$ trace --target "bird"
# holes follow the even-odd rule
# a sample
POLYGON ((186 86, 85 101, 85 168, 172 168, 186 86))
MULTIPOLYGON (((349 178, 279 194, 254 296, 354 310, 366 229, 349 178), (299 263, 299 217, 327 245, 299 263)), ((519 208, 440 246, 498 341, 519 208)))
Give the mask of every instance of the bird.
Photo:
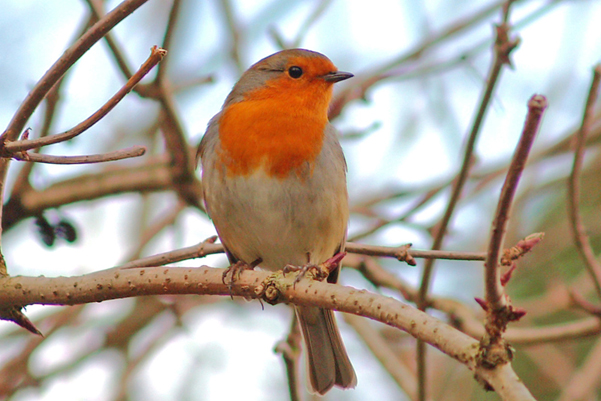
MULTIPOLYGON (((239 263, 278 272, 288 266, 305 266, 321 264, 344 250, 349 214, 346 177, 347 165, 338 137, 338 132, 329 121, 328 114, 334 83, 353 77, 351 73, 340 71, 324 54, 304 49, 287 49, 261 59, 245 71, 226 98, 221 110, 210 121, 198 148, 197 159, 201 165, 202 192, 207 213, 212 220, 231 264, 239 263)), ((326 394, 334 385, 344 389, 356 387, 357 378, 341 338, 333 311, 316 307, 294 306, 304 341, 308 375, 308 388, 313 393, 326 394)), ((337 283, 339 266, 326 277, 328 282, 337 283)))

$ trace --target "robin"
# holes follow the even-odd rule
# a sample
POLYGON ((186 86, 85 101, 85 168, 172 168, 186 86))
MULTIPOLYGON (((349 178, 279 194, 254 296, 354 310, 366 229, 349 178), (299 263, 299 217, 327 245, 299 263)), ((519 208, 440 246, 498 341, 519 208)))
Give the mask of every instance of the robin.
MULTIPOLYGON (((339 71, 327 57, 319 53, 302 49, 291 49, 278 52, 259 61, 245 72, 227 97, 220 112, 211 119, 197 152, 201 161, 204 202, 231 263, 243 263, 251 267, 258 266, 273 271, 281 270, 289 265, 302 266, 318 265, 344 250, 349 212, 346 182, 346 162, 334 127, 329 123, 327 114, 334 83, 350 78, 352 74, 339 71)), ((310 391, 324 394, 335 385, 344 388, 354 388, 357 380, 344 346, 332 311, 315 307, 296 306, 295 310, 303 335, 307 359, 310 391)), ((339 266, 326 278, 331 284, 337 281, 339 270, 339 266)))

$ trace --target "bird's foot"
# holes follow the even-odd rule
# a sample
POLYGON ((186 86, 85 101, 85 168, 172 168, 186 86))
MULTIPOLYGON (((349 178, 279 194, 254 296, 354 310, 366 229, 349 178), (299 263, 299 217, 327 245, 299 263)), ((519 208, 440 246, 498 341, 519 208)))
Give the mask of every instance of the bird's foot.
POLYGON ((346 256, 346 252, 340 252, 335 255, 324 262, 320 264, 316 264, 308 263, 302 266, 286 265, 283 270, 283 274, 291 272, 299 272, 294 282, 294 286, 304 278, 310 272, 310 278, 319 281, 324 281, 330 274, 333 271, 337 268, 341 260, 346 256))
POLYGON ((240 279, 241 275, 244 270, 252 270, 262 261, 259 259, 249 264, 242 261, 238 261, 227 268, 222 275, 222 282, 227 285, 231 296, 232 290, 234 283, 240 279), (229 282, 227 279, 229 274, 229 282))

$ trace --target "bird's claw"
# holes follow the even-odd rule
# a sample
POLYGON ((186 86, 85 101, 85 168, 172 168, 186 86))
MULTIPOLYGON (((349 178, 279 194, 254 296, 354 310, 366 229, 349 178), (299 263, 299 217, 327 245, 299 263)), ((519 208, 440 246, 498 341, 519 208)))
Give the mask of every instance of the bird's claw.
POLYGON ((238 261, 231 265, 226 269, 222 275, 222 283, 228 286, 228 291, 230 292, 230 296, 233 298, 232 292, 233 284, 240 279, 241 274, 243 270, 252 269, 254 268, 242 261, 238 261), (229 274, 230 278, 228 282, 226 282, 229 274))
POLYGON ((233 299, 232 291, 234 283, 239 280, 241 275, 242 271, 247 270, 252 270, 262 262, 262 258, 260 258, 249 264, 239 260, 235 263, 231 265, 226 269, 222 275, 222 280, 223 284, 228 286, 231 298, 233 299), (226 282, 228 274, 230 278, 229 282, 226 282))
POLYGON ((324 281, 330 274, 333 271, 337 268, 340 262, 346 254, 345 252, 340 252, 321 264, 315 264, 309 263, 302 266, 286 265, 283 270, 283 275, 290 272, 298 272, 298 274, 294 281, 293 286, 295 286, 299 282, 310 272, 310 278, 319 281, 324 281))
POLYGON ((286 265, 282 272, 285 277, 285 273, 295 272, 299 272, 293 283, 293 288, 295 288, 296 284, 302 280, 307 274, 307 273, 311 272, 310 277, 317 279, 320 275, 319 269, 319 265, 309 263, 302 266, 286 265))

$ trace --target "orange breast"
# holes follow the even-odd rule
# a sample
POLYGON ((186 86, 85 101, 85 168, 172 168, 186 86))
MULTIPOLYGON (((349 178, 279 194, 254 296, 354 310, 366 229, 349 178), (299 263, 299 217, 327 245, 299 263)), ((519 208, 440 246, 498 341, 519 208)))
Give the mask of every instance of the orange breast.
POLYGON ((302 91, 267 88, 254 91, 243 101, 229 105, 224 111, 219 122, 219 133, 222 152, 220 156, 228 175, 249 175, 262 166, 268 174, 282 179, 292 172, 299 173, 303 168, 311 167, 322 148, 325 127, 327 123, 327 108, 332 92, 316 86, 314 94, 310 87, 302 91))

